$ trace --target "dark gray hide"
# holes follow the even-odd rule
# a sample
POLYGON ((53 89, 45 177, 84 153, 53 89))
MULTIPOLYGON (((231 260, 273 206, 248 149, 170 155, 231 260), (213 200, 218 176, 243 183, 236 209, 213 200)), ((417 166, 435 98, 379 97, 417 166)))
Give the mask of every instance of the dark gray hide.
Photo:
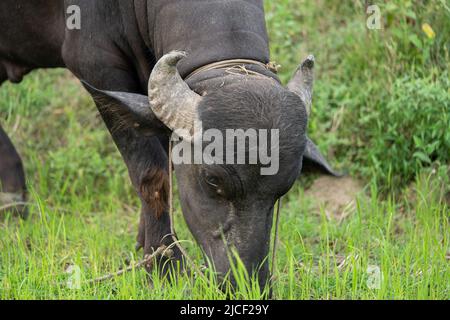
MULTIPOLYGON (((181 0, 70 0, 62 1, 32 0, 1 0, 0 8, 0 83, 5 81, 20 82, 24 75, 37 68, 66 67, 82 80, 93 97, 101 115, 128 167, 132 182, 142 202, 141 220, 138 237, 138 246, 150 253, 163 243, 169 245, 169 221, 167 213, 168 161, 167 152, 169 129, 147 107, 147 86, 149 77, 157 61, 166 54, 174 50, 186 51, 189 55, 178 64, 179 72, 183 78, 199 67, 214 62, 229 59, 252 59, 265 63, 269 62, 269 48, 262 0, 225 1, 181 0), (81 30, 66 30, 67 7, 75 4, 81 8, 81 30)), ((294 77, 288 91, 280 85, 275 75, 260 66, 247 67, 267 76, 266 80, 253 81, 241 76, 230 77, 222 71, 210 71, 188 80, 189 86, 199 94, 208 94, 203 101, 200 115, 208 127, 218 127, 217 121, 231 126, 267 128, 277 122, 283 131, 286 161, 279 175, 265 180, 256 177, 251 168, 227 167, 223 173, 220 168, 178 167, 179 185, 185 217, 194 235, 222 273, 228 271, 226 249, 213 231, 221 230, 227 233, 227 239, 237 248, 248 268, 252 270, 262 263, 268 252, 273 205, 278 197, 287 192, 300 172, 303 157, 306 163, 327 173, 334 173, 311 141, 306 138, 307 103, 302 102, 295 87, 302 84, 301 78, 294 77), (213 185, 223 183, 228 194, 222 198, 209 194, 200 180, 213 185), (266 112, 266 118, 278 119, 270 124, 263 121, 250 123, 243 120, 256 109, 266 112), (242 99, 233 100, 233 94, 239 94, 242 99), (227 181, 208 181, 211 177, 227 181), (211 111, 212 102, 217 107, 211 111)), ((0 134, 0 176, 4 192, 26 194, 20 158, 6 135, 0 134), (15 178, 4 178, 6 170, 15 173, 15 178)), ((260 270, 261 283, 267 281, 267 262, 260 270)), ((175 251, 175 257, 180 258, 180 253, 175 251)))

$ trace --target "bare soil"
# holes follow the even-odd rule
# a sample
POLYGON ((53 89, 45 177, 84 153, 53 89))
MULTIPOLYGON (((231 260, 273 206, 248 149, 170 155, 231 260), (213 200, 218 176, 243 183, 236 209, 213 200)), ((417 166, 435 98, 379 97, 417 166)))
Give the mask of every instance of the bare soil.
POLYGON ((364 184, 362 182, 351 177, 338 178, 326 176, 322 176, 315 181, 309 189, 305 191, 305 195, 313 199, 314 200, 315 208, 319 213, 321 209, 324 209, 327 216, 330 220, 335 219, 340 222, 353 212, 355 208, 357 195, 363 195, 364 184))

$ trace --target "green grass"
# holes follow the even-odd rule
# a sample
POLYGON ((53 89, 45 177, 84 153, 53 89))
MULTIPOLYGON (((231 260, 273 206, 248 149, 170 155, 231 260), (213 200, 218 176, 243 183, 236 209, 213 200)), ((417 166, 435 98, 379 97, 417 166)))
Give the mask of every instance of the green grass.
MULTIPOLYGON (((450 295, 449 169, 450 143, 449 69, 450 13, 443 2, 395 1, 380 4, 384 19, 384 30, 368 31, 365 27, 364 5, 360 0, 341 3, 326 1, 277 0, 266 2, 269 31, 272 42, 272 58, 282 65, 281 77, 285 82, 301 58, 311 52, 316 55, 318 65, 314 109, 310 125, 311 135, 335 162, 366 182, 367 186, 350 215, 340 221, 314 209, 316 200, 304 195, 304 180, 300 180, 283 202, 274 299, 448 299, 450 295), (371 279, 368 269, 379 268, 382 276, 378 289, 367 285, 371 279), (420 28, 425 21, 433 27, 437 37, 430 40, 420 28)), ((214 279, 193 278, 183 275, 170 283, 154 276, 153 288, 149 287, 144 270, 138 269, 104 283, 83 286, 78 291, 68 288, 68 266, 79 266, 83 281, 116 271, 142 257, 133 250, 137 230, 139 206, 124 165, 89 97, 68 74, 60 70, 34 72, 19 86, 5 85, 0 90, 0 119, 25 160, 31 203, 29 220, 22 221, 10 215, 0 220, 0 299, 224 299, 227 295, 216 290, 214 279)), ((175 209, 177 230, 186 248, 200 265, 202 256, 183 220, 178 202, 175 209)), ((238 288, 235 298, 261 298, 254 281, 247 281, 242 269, 237 265, 238 288)))

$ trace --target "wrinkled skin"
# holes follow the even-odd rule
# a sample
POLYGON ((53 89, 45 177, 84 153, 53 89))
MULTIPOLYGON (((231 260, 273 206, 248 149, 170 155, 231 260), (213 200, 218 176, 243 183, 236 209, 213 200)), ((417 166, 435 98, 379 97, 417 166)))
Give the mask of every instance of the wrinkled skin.
MULTIPOLYGON (((65 67, 85 83, 129 170, 131 180, 142 203, 142 207, 137 246, 143 248, 145 254, 151 253, 162 244, 171 245, 169 219, 167 212, 168 162, 168 143, 171 131, 149 112, 147 82, 157 61, 172 50, 182 50, 189 53, 188 57, 179 62, 178 70, 183 78, 199 67, 217 61, 240 58, 251 59, 264 63, 269 63, 269 47, 262 0, 220 1, 177 0, 64 0, 55 1, 1 0, 0 8, 0 84, 5 81, 18 82, 30 71, 39 68, 65 67), (66 7, 73 4, 80 6, 82 30, 66 30, 66 7), (123 94, 110 94, 104 90, 123 94)), ((247 66, 273 82, 262 81, 250 87, 242 86, 242 93, 250 92, 252 97, 264 100, 271 108, 263 108, 266 119, 275 119, 281 115, 284 120, 278 123, 288 146, 280 155, 283 160, 278 174, 271 177, 260 177, 253 166, 229 166, 224 170, 234 172, 230 177, 217 167, 189 166, 176 166, 176 170, 184 216, 196 239, 221 273, 228 271, 226 247, 215 232, 222 226, 227 243, 236 247, 250 271, 257 268, 267 256, 273 210, 276 199, 288 191, 300 172, 302 162, 329 173, 333 172, 312 142, 306 139, 305 133, 307 120, 304 104, 288 90, 280 86, 277 76, 263 67, 247 66), (205 172, 210 172, 227 185, 239 177, 243 185, 243 192, 224 197, 218 196, 204 178, 205 172), (273 96, 265 97, 265 92, 272 92, 273 96)), ((203 104, 211 109, 198 114, 207 127, 216 127, 221 123, 240 128, 268 128, 274 125, 260 122, 250 116, 260 104, 248 102, 244 104, 224 100, 222 94, 240 79, 229 78, 223 71, 213 71, 190 78, 188 84, 198 94, 216 98, 223 103, 203 104)), ((0 158, 0 191, 21 195, 24 201, 26 194, 22 164, 16 151, 6 134, 1 134, 0 142, 5 154, 0 158)), ((260 271, 261 283, 267 280, 267 263, 260 271)), ((180 253, 175 249, 175 259, 180 259, 180 253)))

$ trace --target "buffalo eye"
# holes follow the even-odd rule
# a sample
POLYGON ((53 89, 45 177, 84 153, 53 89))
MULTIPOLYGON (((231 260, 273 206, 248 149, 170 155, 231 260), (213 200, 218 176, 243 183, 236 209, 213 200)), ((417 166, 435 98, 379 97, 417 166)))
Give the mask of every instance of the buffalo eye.
POLYGON ((210 175, 209 175, 205 177, 205 181, 208 186, 218 195, 220 196, 224 196, 224 190, 220 185, 220 180, 218 177, 210 175))
POLYGON ((218 188, 220 183, 219 178, 215 177, 217 176, 207 175, 205 178, 206 183, 210 186, 214 188, 218 188))
POLYGON ((229 200, 234 199, 238 195, 237 191, 243 188, 237 188, 240 184, 240 180, 238 176, 229 172, 232 169, 220 166, 213 167, 203 168, 201 175, 202 177, 203 183, 211 194, 211 196, 215 196, 220 198, 224 198, 229 200))
POLYGON ((212 169, 210 168, 202 172, 203 181, 208 190, 212 196, 217 196, 221 198, 227 197, 228 193, 228 189, 225 177, 221 176, 226 173, 219 168, 212 169))

